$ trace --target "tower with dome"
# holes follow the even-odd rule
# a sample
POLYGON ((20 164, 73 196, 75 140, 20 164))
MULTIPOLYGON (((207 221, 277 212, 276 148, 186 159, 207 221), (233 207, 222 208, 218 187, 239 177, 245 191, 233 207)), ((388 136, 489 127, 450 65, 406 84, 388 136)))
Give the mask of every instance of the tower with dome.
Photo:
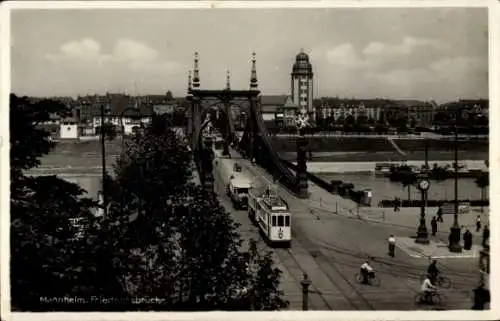
POLYGON ((302 49, 300 53, 296 55, 296 59, 292 69, 291 78, 291 92, 292 98, 295 104, 298 105, 299 113, 303 118, 307 115, 310 120, 315 120, 315 115, 313 107, 313 69, 308 56, 302 49))

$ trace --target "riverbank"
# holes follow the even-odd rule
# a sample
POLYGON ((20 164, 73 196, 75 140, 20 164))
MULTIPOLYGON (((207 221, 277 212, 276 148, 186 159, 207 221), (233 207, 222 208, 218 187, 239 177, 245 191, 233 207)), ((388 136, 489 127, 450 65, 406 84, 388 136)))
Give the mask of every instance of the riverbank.
MULTIPOLYGON (((408 161, 425 161, 425 151, 417 151, 405 152, 405 155, 401 155, 394 151, 377 152, 357 151, 352 151, 348 152, 342 151, 328 151, 318 152, 312 151, 312 153, 306 156, 313 156, 309 162, 385 162, 391 161, 395 162, 408 161)), ((475 160, 484 161, 485 159, 489 159, 489 151, 458 151, 458 160, 475 160)), ((428 155, 428 159, 436 161, 448 161, 454 159, 454 151, 435 151, 429 150, 428 155)), ((296 161, 297 156, 296 152, 279 152, 280 157, 289 161, 296 161)))
MULTIPOLYGON (((325 174, 335 174, 339 173, 346 174, 374 174, 375 172, 377 162, 369 161, 371 162, 361 161, 356 162, 307 162, 307 170, 312 173, 325 174)), ((471 170, 480 170, 485 171, 488 169, 483 160, 459 160, 459 165, 464 165, 471 170)), ((454 162, 453 158, 448 160, 429 160, 429 164, 431 167, 436 164, 441 167, 452 164, 454 162)), ((415 160, 413 161, 407 161, 406 164, 410 166, 415 166, 420 167, 426 163, 422 160, 415 160)), ((400 161, 385 161, 382 163, 388 164, 401 165, 400 161)), ((291 163, 296 164, 296 161, 291 163)))

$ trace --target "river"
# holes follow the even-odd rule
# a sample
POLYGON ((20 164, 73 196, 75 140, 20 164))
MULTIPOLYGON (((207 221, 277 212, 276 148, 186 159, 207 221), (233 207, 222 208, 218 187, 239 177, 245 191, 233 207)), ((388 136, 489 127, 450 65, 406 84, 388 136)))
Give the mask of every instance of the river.
MULTIPOLYGON (((408 199, 408 189, 403 187, 400 183, 392 182, 387 178, 368 174, 324 174, 318 173, 317 175, 327 181, 336 180, 340 180, 354 184, 355 189, 371 189, 373 192, 372 205, 376 207, 380 200, 387 199, 393 199, 397 196, 401 199, 408 199)), ((450 179, 443 181, 431 181, 431 185, 428 191, 428 199, 431 200, 435 199, 450 200, 454 199, 454 179, 450 179)), ((481 190, 476 186, 474 178, 461 178, 458 182, 458 199, 481 199, 481 190)), ((411 199, 421 199, 421 194, 415 187, 411 187, 411 199)), ((487 188, 485 198, 488 198, 488 190, 487 188)))

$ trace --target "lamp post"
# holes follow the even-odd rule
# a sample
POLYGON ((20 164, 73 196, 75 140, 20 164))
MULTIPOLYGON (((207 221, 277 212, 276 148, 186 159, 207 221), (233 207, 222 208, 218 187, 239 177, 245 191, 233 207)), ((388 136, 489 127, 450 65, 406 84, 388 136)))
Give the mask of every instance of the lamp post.
POLYGON ((103 211, 105 218, 107 215, 107 205, 106 184, 106 162, 105 137, 106 139, 104 123, 105 119, 105 114, 109 109, 109 101, 106 99, 100 102, 100 110, 101 126, 100 130, 101 150, 102 172, 102 201, 103 211))
POLYGON ((421 210, 419 224, 417 232, 417 236, 415 242, 422 244, 429 244, 428 233, 425 221, 425 207, 426 193, 430 186, 430 183, 427 177, 427 170, 424 170, 424 173, 421 175, 419 177, 418 187, 421 193, 421 199, 422 203, 421 206, 421 210))
POLYGON ((454 127, 455 131, 454 154, 455 165, 454 186, 455 199, 454 206, 454 220, 453 225, 450 229, 449 242, 449 248, 450 252, 458 253, 462 252, 462 248, 460 244, 460 234, 461 230, 458 221, 458 160, 458 125, 457 127, 458 119, 458 109, 455 115, 455 123, 454 127))
POLYGON ((300 282, 302 286, 302 309, 303 311, 307 311, 308 309, 308 295, 309 291, 308 289, 312 282, 308 277, 309 276, 305 273, 303 274, 303 278, 300 282))

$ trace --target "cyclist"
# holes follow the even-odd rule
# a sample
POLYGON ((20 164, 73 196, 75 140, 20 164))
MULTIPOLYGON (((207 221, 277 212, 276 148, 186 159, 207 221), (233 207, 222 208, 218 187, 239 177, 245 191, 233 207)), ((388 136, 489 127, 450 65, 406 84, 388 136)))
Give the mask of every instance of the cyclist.
POLYGON ((362 264, 360 268, 360 272, 363 278, 363 282, 364 284, 368 284, 368 280, 369 278, 373 279, 375 276, 375 274, 372 267, 370 265, 368 261, 368 260, 362 264))
POLYGON ((437 283, 437 279, 440 273, 439 269, 437 267, 437 261, 433 259, 427 270, 427 273, 433 283, 437 283))
POLYGON ((436 290, 436 286, 433 285, 431 281, 431 275, 430 277, 429 273, 423 282, 421 288, 421 292, 423 293, 424 297, 423 296, 424 301, 429 302, 427 303, 432 303, 432 292, 433 294, 436 290))

